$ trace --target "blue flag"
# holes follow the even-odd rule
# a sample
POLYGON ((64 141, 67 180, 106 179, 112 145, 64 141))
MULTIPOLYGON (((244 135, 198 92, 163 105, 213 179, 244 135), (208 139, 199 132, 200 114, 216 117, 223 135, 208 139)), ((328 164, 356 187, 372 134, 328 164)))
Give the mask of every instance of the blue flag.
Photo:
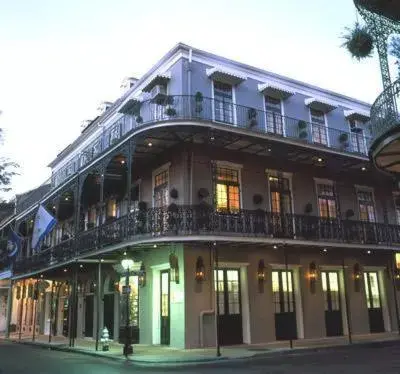
POLYGON ((22 238, 16 233, 11 229, 11 230, 8 236, 7 249, 8 257, 14 257, 20 250, 22 242, 22 238))
POLYGON ((58 221, 41 205, 39 205, 39 208, 35 218, 32 237, 32 241, 31 246, 33 250, 37 249, 40 242, 54 227, 58 221))

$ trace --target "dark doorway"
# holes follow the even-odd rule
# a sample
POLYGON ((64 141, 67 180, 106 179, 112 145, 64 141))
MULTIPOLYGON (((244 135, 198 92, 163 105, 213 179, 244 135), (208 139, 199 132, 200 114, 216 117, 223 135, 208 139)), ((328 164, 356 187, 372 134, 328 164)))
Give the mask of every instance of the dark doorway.
POLYGON ((111 294, 105 294, 104 297, 104 325, 108 330, 110 339, 113 339, 114 329, 114 295, 113 293, 111 294))
POLYGON ((342 314, 340 298, 340 294, 339 279, 338 272, 334 271, 321 271, 322 284, 325 302, 325 314, 326 336, 339 336, 343 335, 343 329, 342 314))
POLYGON ((364 281, 366 297, 369 318, 370 332, 375 333, 384 332, 384 325, 382 309, 382 305, 379 285, 377 272, 364 272, 364 281))
POLYGON ((160 343, 163 345, 170 345, 170 277, 169 270, 164 270, 166 271, 161 271, 160 278, 160 285, 161 283, 160 292, 160 304, 161 332, 160 343))
POLYGON ((93 337, 93 328, 94 308, 94 295, 86 295, 85 302, 85 334, 84 332, 85 337, 93 337))
MULTIPOLYGON (((243 344, 243 339, 242 317, 241 308, 240 285, 240 274, 238 269, 218 269, 218 287, 216 287, 218 291, 219 307, 219 341, 221 345, 228 345, 243 344)), ((216 281, 216 274, 215 276, 215 283, 216 281)))
POLYGON ((282 340, 297 339, 296 311, 293 286, 293 276, 292 271, 274 270, 272 273, 272 285, 275 316, 275 322, 276 340, 282 340))

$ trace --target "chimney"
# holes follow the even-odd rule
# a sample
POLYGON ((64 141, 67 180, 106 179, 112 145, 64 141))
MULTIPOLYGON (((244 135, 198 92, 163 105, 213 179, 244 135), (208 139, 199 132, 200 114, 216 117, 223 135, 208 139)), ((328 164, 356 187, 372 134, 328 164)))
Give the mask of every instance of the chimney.
POLYGON ((122 94, 126 93, 129 89, 135 85, 138 80, 137 78, 131 77, 127 77, 125 78, 124 78, 120 86, 122 93, 122 94))
POLYGON ((99 116, 103 115, 113 104, 112 102, 104 101, 100 103, 97 109, 98 113, 99 116))

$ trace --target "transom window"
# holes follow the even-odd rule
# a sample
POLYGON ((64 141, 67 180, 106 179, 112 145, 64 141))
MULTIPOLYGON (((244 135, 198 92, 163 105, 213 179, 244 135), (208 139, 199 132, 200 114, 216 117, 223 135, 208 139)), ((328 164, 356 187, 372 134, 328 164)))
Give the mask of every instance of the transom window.
POLYGON ((320 216, 324 218, 336 218, 337 216, 336 196, 335 195, 334 186, 330 184, 317 184, 318 203, 320 216))
POLYGON ((223 167, 218 166, 216 169, 216 186, 215 190, 216 194, 215 198, 217 211, 228 212, 238 212, 240 208, 240 196, 239 175, 239 171, 234 169, 223 167))
POLYGON ((357 193, 359 208, 359 210, 360 220, 365 221, 371 222, 375 222, 376 220, 375 210, 374 203, 373 195, 372 191, 358 190, 357 193))

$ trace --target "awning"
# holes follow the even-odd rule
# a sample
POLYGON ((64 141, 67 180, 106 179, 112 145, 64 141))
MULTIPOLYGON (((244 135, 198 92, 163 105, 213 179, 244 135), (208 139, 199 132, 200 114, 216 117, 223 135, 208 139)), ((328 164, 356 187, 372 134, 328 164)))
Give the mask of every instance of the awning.
POLYGON ((120 113, 129 114, 135 114, 137 108, 140 108, 141 103, 140 100, 136 99, 129 99, 119 110, 120 113))
POLYGON ((313 109, 323 111, 321 112, 327 113, 337 108, 337 105, 324 99, 317 98, 311 97, 313 98, 309 98, 305 99, 305 105, 313 109))
POLYGON ((367 122, 370 118, 370 114, 367 112, 356 110, 345 110, 344 113, 346 119, 351 120, 357 120, 361 122, 367 122))
POLYGON ((153 87, 157 85, 167 85, 167 84, 171 78, 171 74, 169 73, 165 73, 163 74, 158 74, 154 76, 148 84, 144 87, 142 91, 146 92, 150 92, 153 87))
POLYGON ((295 94, 296 93, 292 90, 284 86, 277 83, 271 82, 265 82, 267 83, 262 83, 258 84, 258 89, 263 95, 267 95, 273 97, 277 99, 286 99, 291 96, 295 94))
POLYGON ((235 85, 239 84, 248 78, 245 76, 224 68, 216 67, 212 67, 214 68, 210 68, 206 69, 206 73, 209 78, 220 82, 235 85))

